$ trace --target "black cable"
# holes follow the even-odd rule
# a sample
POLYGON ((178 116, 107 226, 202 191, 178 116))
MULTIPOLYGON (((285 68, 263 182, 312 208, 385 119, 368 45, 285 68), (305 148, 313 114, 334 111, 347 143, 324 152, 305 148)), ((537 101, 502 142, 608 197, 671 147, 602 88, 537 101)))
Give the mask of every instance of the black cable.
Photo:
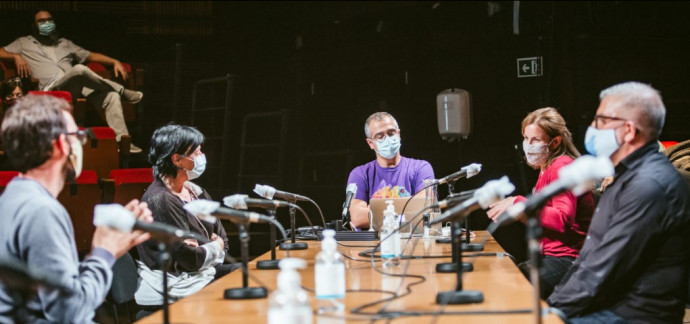
MULTIPOLYGON (((293 208, 298 209, 307 221, 312 231, 312 232, 317 239, 318 241, 318 235, 315 229, 314 230, 314 226, 310 219, 304 210, 295 203, 288 202, 289 206, 293 208)), ((297 238, 297 236, 295 233, 295 238, 297 238)))
MULTIPOLYGON (((325 229, 326 227, 326 222, 323 214, 318 204, 313 200, 308 197, 304 197, 307 198, 309 202, 310 202, 314 205, 315 205, 319 213, 322 220, 323 226, 325 229)), ((311 225, 311 222, 310 223, 311 225)))
POLYGON ((337 241, 336 242, 337 244, 342 246, 345 247, 355 247, 372 248, 376 248, 376 246, 374 245, 349 245, 341 243, 337 241))
MULTIPOLYGON (((346 258, 354 261, 367 262, 371 262, 371 260, 369 259, 359 259, 345 255, 346 254, 341 254, 342 256, 346 258)), ((383 260, 379 259, 377 260, 372 261, 374 262, 380 262, 383 260)))

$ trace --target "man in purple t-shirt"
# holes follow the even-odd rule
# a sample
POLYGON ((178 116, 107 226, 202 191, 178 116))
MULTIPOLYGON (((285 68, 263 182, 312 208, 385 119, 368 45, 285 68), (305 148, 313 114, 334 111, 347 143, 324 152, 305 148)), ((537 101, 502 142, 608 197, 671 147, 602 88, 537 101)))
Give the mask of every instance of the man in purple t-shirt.
POLYGON ((351 224, 356 228, 369 228, 369 208, 368 203, 371 198, 392 198, 407 197, 418 193, 423 187, 423 180, 428 179, 434 179, 434 173, 430 164, 426 161, 402 157, 400 153, 401 142, 400 137, 400 130, 394 117, 386 112, 377 112, 368 117, 364 126, 367 145, 376 152, 376 160, 354 168, 349 175, 348 183, 353 183, 357 185, 358 190, 350 205, 351 224))

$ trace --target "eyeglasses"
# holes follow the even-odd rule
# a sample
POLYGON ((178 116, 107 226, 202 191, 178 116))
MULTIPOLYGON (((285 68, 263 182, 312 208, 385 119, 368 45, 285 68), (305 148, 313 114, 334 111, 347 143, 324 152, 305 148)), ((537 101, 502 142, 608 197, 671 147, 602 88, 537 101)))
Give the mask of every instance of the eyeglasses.
POLYGON ((23 97, 23 94, 21 93, 16 94, 16 95, 13 93, 9 93, 5 96, 5 100, 17 99, 23 97))
POLYGON ((79 130, 75 132, 68 132, 63 134, 68 135, 74 135, 82 145, 85 145, 87 141, 87 137, 88 135, 86 131, 84 130, 79 130))
POLYGON ((41 18, 36 20, 36 22, 40 24, 50 21, 54 21, 52 17, 48 17, 44 18, 41 18))
MULTIPOLYGON (((598 123, 599 125, 599 120, 604 120, 623 121, 627 121, 627 119, 623 118, 609 116, 601 115, 595 115, 593 121, 594 127, 598 129, 599 128, 598 123)), ((605 121, 604 124, 606 123, 605 121)))
POLYGON ((391 137, 397 135, 399 131, 398 129, 390 129, 385 132, 381 132, 374 135, 371 139, 378 141, 385 139, 387 137, 391 137))

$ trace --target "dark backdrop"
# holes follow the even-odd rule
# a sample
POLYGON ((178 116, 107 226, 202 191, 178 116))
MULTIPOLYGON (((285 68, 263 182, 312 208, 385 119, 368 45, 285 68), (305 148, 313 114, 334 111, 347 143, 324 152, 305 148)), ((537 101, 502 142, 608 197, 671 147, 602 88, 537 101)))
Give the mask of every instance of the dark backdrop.
MULTIPOLYGON (((146 69, 145 97, 135 129, 135 142, 145 148, 154 129, 170 121, 191 123, 192 89, 197 80, 231 74, 234 80, 228 123, 222 123, 222 113, 207 114, 208 124, 198 117, 194 123, 209 136, 225 132, 225 137, 204 147, 210 160, 217 165, 200 179, 216 199, 237 192, 249 193, 255 181, 310 195, 322 208, 329 219, 338 217, 350 168, 375 157, 364 142, 363 124, 368 114, 385 109, 397 117, 402 131, 403 155, 429 160, 439 178, 470 162, 483 163, 484 169, 480 176, 458 183, 459 190, 477 187, 490 180, 507 174, 523 195, 532 187, 536 175, 522 165, 515 147, 520 144, 520 121, 529 111, 546 106, 556 107, 565 118, 581 151, 584 132, 597 106, 600 89, 629 79, 648 83, 661 91, 668 109, 662 140, 683 140, 689 137, 688 53, 690 37, 689 2, 603 2, 597 1, 519 2, 519 35, 513 32, 514 1, 455 2, 169 2, 69 1, 37 2, 0 1, 0 44, 6 44, 27 33, 34 8, 41 4, 51 11, 62 34, 87 49, 98 51, 146 69), (435 97, 447 88, 462 88, 472 93, 474 122, 471 137, 461 142, 445 143, 437 133, 435 97), (242 119, 250 113, 286 110, 286 130, 279 132, 280 124, 256 123, 249 129, 257 141, 282 143, 283 150, 272 148, 241 154, 242 119), (516 58, 543 56, 544 75, 537 78, 516 78, 516 58), (241 157, 245 157, 243 174, 254 172, 254 178, 238 178, 241 157), (229 153, 225 159, 219 159, 223 148, 229 153), (526 181, 521 181, 520 170, 524 169, 526 181), (262 170, 277 176, 261 175, 262 170)), ((210 103, 224 101, 220 90, 201 95, 210 103)), ((477 227, 486 222, 483 215, 475 216, 477 227)), ((303 204, 316 221, 316 209, 303 204)))

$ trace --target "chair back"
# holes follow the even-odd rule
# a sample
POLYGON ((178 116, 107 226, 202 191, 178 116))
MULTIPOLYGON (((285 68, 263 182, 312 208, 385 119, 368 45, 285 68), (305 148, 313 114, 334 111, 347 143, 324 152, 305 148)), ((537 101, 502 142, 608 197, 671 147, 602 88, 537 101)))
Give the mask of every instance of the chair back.
POLYGON ((84 169, 90 169, 95 171, 99 178, 107 178, 111 170, 120 168, 120 157, 118 151, 118 145, 114 131, 109 127, 91 127, 89 130, 91 134, 87 140, 87 142, 84 146, 83 155, 83 165, 84 169))
POLYGON ((98 177, 93 170, 83 170, 77 179, 76 184, 67 183, 56 199, 64 206, 70 216, 74 228, 75 240, 79 256, 82 257, 89 253, 91 249, 91 243, 95 228, 93 224, 93 214, 95 205, 100 204, 102 200, 102 193, 98 181, 98 177))
POLYGON ((115 186, 113 202, 125 205, 127 203, 133 199, 141 199, 145 191, 153 181, 153 172, 151 168, 133 168, 131 169, 117 169, 110 172, 109 178, 114 180, 115 186))
POLYGON ((19 172, 15 171, 0 171, 0 193, 2 193, 7 185, 13 178, 19 174, 19 172))

